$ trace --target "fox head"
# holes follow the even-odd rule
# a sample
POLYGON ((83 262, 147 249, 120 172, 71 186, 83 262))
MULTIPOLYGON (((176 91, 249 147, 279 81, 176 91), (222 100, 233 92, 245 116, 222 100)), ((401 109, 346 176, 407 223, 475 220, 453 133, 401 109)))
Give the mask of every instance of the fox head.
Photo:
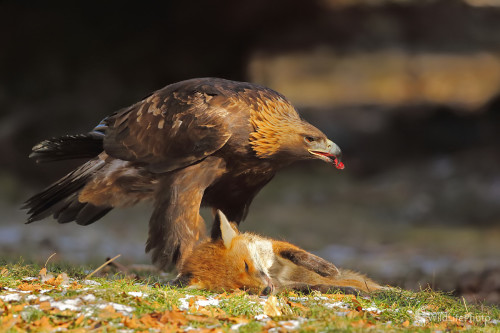
POLYGON ((192 253, 188 255, 182 264, 177 277, 173 282, 174 285, 216 291, 227 291, 242 289, 255 294, 269 294, 275 290, 269 274, 269 269, 273 263, 273 251, 271 241, 249 233, 239 233, 236 227, 232 225, 221 211, 217 211, 214 223, 219 224, 218 232, 213 233, 211 239, 203 242, 194 247, 192 253))

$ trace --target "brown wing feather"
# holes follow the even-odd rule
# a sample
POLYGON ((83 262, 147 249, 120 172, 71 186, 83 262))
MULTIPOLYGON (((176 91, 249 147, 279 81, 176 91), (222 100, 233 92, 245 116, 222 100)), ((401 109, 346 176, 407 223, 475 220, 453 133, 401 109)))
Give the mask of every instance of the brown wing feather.
POLYGON ((107 129, 104 141, 104 149, 111 156, 124 160, 142 162, 148 164, 148 170, 155 172, 166 172, 192 164, 212 154, 223 146, 231 136, 228 127, 229 120, 227 109, 221 106, 225 99, 220 90, 206 91, 197 80, 190 80, 170 85, 154 93, 142 101, 109 117, 106 121, 107 129))

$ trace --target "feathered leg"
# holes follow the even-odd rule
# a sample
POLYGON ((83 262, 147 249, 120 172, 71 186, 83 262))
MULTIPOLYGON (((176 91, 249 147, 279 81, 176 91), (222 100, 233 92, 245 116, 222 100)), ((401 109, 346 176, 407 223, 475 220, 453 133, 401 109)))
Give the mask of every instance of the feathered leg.
POLYGON ((201 202, 205 189, 209 186, 225 172, 225 163, 222 159, 210 156, 201 162, 168 174, 161 181, 159 188, 165 190, 156 192, 155 201, 155 208, 149 223, 149 235, 146 247, 146 252, 152 251, 153 262, 161 269, 169 269, 173 263, 179 268, 185 255, 189 253, 196 242, 205 236, 205 224, 199 213, 201 202))

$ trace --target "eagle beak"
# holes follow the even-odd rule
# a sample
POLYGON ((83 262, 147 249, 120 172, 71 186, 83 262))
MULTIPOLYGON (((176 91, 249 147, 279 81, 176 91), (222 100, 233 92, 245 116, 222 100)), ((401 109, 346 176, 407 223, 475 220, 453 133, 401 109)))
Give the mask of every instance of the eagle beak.
POLYGON ((341 150, 335 143, 330 140, 326 140, 326 145, 322 145, 309 150, 310 153, 316 157, 321 159, 328 163, 334 164, 337 169, 344 169, 344 165, 341 160, 342 154, 341 150))

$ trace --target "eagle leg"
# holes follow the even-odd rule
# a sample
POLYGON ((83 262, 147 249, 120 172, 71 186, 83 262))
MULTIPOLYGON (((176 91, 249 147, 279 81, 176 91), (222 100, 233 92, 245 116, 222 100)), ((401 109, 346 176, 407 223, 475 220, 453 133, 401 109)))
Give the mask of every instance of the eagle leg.
POLYGON ((204 221, 199 212, 205 189, 221 176, 225 171, 225 163, 221 158, 210 156, 198 163, 167 174, 161 180, 155 196, 155 207, 149 223, 149 235, 146 247, 146 252, 152 252, 153 263, 163 270, 171 269, 173 265, 180 267, 185 256, 190 252, 197 241, 204 238, 206 230, 204 221))

